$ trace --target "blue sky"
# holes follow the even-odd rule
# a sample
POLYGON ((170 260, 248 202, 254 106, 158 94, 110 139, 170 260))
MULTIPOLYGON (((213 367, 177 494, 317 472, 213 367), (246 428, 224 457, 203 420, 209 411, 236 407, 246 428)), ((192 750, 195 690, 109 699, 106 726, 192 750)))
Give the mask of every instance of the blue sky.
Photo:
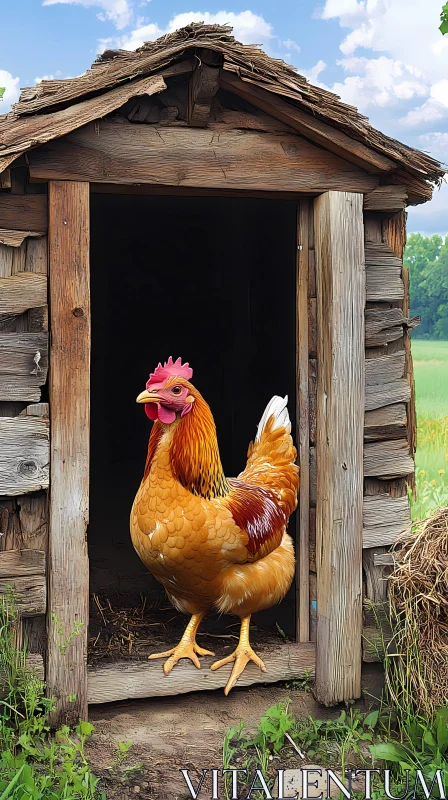
MULTIPOLYGON (((336 92, 346 102, 359 108, 374 125, 393 137, 426 151, 448 163, 448 36, 442 37, 438 30, 441 0, 313 0, 233 0, 229 2, 210 0, 199 3, 187 0, 10 0, 2 9, 2 45, 0 55, 0 85, 7 89, 0 111, 6 111, 19 95, 19 87, 32 85, 42 77, 67 77, 81 74, 105 47, 122 47, 130 49, 194 19, 232 24, 237 38, 247 43, 258 43, 271 55, 284 58, 312 81, 336 92)), ((448 234, 448 186, 444 186, 429 204, 409 211, 409 230, 448 234)))

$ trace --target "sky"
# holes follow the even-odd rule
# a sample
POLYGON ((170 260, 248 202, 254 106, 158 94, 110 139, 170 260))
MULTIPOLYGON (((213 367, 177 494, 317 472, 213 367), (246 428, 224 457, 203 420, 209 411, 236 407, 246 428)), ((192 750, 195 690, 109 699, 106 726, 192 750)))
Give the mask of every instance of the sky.
MULTIPOLYGON (((438 29, 442 0, 283 0, 200 0, 108 0, 1 0, 2 18, 2 43, 0 55, 0 86, 6 87, 4 99, 0 104, 0 113, 5 113, 18 98, 20 87, 31 86, 43 78, 73 77, 84 72, 100 52, 107 48, 134 49, 146 42, 195 20, 233 25, 235 37, 244 43, 259 44, 272 56, 283 58, 313 83, 331 90, 370 118, 370 123, 390 136, 429 153, 448 164, 448 35, 443 38, 438 29)), ((435 191, 432 202, 409 210, 408 230, 448 235, 448 184, 435 191)))

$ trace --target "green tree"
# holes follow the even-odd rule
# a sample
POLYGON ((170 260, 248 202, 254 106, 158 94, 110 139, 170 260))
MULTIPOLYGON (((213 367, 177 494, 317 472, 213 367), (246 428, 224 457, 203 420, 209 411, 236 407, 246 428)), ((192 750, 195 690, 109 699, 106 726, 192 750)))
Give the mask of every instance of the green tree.
POLYGON ((441 14, 440 17, 441 23, 439 27, 440 32, 444 35, 448 32, 448 3, 446 3, 442 8, 441 14))
POLYGON ((421 325, 416 331, 414 335, 422 338, 448 338, 448 236, 445 240, 439 235, 427 237, 419 233, 413 233, 409 237, 405 253, 405 264, 410 270, 411 316, 421 316, 421 325))
POLYGON ((5 87, 0 87, 0 100, 4 99, 3 98, 3 96, 5 92, 5 87))

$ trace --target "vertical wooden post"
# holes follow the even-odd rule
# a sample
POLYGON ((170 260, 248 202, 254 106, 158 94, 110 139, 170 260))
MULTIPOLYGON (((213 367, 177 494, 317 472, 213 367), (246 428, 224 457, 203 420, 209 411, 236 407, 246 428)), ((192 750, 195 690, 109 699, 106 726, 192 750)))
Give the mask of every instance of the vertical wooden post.
POLYGON ((308 305, 309 235, 309 200, 300 201, 298 208, 297 237, 298 248, 297 255, 297 315, 298 331, 297 354, 297 422, 300 477, 298 524, 299 530, 296 575, 296 588, 298 612, 298 641, 303 642, 309 641, 310 630, 309 585, 309 517, 310 471, 309 456, 310 452, 309 429, 309 397, 308 374, 309 358, 308 335, 308 305))
POLYGON ((85 182, 49 181, 49 266, 51 337, 50 404, 51 426, 51 475, 49 573, 47 681, 49 695, 54 696, 57 703, 51 724, 72 723, 78 718, 87 718, 87 671, 88 586, 89 582, 86 530, 88 522, 89 461, 90 306, 89 269, 89 184, 85 182))
POLYGON ((359 697, 361 692, 363 450, 363 433, 365 394, 364 337, 365 277, 363 242, 363 198, 361 194, 329 191, 315 199, 315 237, 318 309, 317 479, 316 522, 317 613, 316 698, 327 706, 359 697))

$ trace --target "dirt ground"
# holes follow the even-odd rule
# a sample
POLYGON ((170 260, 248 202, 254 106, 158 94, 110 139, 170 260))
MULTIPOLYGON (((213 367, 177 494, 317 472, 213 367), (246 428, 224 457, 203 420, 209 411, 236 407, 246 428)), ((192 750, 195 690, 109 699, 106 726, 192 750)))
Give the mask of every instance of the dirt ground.
MULTIPOLYGON (((340 708, 328 709, 318 705, 310 692, 301 691, 285 684, 234 689, 227 699, 221 692, 201 692, 153 700, 124 702, 91 707, 89 719, 96 727, 87 751, 93 771, 100 776, 108 800, 128 800, 138 798, 149 800, 187 800, 191 795, 179 770, 183 768, 190 769, 195 786, 203 768, 221 768, 223 736, 228 729, 243 720, 249 728, 255 728, 261 716, 269 706, 287 698, 291 700, 291 710, 297 718, 309 715, 322 719, 339 716, 340 708), (133 742, 125 759, 118 756, 119 742, 133 742)), ((381 690, 382 674, 378 665, 367 665, 363 672, 363 698, 358 705, 367 709, 381 690)), ((199 798, 209 800, 211 794, 210 789, 202 791, 199 798)))

